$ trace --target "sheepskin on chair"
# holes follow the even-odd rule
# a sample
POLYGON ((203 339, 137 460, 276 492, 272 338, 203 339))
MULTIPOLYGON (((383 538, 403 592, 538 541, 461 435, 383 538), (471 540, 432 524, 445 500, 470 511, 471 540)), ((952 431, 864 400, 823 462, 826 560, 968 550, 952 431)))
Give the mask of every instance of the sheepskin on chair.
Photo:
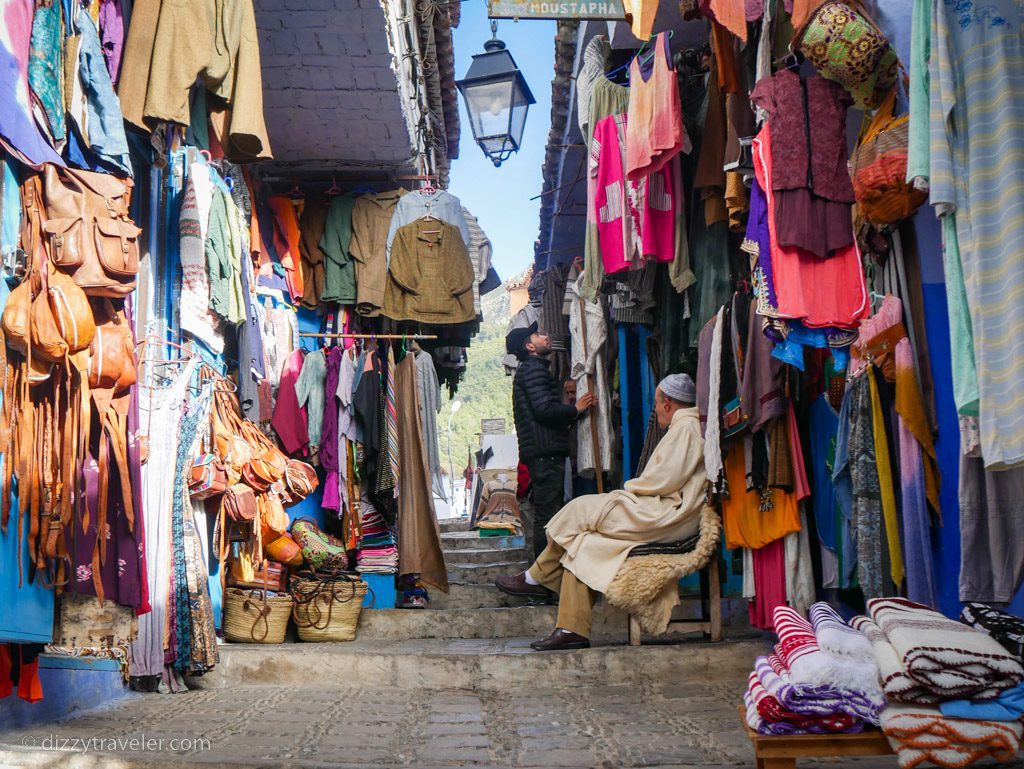
POLYGON ((673 608, 680 604, 678 584, 679 580, 703 568, 717 549, 720 538, 720 518, 714 508, 705 505, 701 512, 698 541, 693 551, 680 554, 654 554, 627 558, 610 585, 605 595, 606 600, 613 606, 635 616, 644 632, 651 635, 663 634, 667 630, 673 608))

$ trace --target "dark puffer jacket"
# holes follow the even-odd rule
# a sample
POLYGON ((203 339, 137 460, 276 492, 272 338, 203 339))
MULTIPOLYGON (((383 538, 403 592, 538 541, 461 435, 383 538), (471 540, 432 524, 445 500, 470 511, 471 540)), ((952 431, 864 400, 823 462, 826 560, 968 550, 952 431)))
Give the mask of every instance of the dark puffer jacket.
POLYGON ((530 356, 521 362, 514 377, 513 388, 513 407, 521 462, 526 463, 533 459, 544 457, 567 457, 569 453, 570 426, 578 419, 578 413, 574 406, 562 403, 559 390, 549 371, 549 361, 537 356, 530 356))

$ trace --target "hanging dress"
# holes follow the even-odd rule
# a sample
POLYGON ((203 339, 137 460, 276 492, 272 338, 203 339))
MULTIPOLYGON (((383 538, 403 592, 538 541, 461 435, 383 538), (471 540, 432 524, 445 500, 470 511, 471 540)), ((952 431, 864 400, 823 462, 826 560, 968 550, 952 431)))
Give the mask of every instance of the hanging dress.
POLYGON ((652 46, 654 50, 653 57, 635 57, 630 66, 630 80, 628 114, 626 134, 626 177, 632 181, 638 181, 660 170, 682 151, 688 153, 692 148, 683 123, 677 76, 671 62, 668 34, 663 33, 657 36, 652 46))

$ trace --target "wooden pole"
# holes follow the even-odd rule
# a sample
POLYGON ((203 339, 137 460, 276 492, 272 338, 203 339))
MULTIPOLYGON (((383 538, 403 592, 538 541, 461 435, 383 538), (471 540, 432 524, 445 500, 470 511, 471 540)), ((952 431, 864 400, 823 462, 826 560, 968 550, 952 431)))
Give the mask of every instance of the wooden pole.
MULTIPOLYGON (((595 471, 598 493, 604 493, 603 480, 603 470, 596 415, 596 409, 592 409, 588 416, 590 427, 592 447, 594 455, 595 471)), ((588 358, 586 303, 582 296, 579 300, 581 320, 581 327, 583 355, 585 365, 588 358)), ((588 393, 594 394, 594 376, 591 372, 587 374, 588 393)))

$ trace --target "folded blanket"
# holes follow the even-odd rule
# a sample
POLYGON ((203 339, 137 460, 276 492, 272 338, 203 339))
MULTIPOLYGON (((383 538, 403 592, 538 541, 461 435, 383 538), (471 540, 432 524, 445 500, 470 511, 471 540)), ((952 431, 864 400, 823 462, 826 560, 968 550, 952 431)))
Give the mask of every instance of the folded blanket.
POLYGON ((991 637, 962 623, 948 619, 938 612, 922 605, 900 598, 879 598, 868 601, 869 614, 889 642, 902 663, 908 676, 942 699, 993 699, 1002 691, 1024 681, 1024 668, 1019 660, 1009 653, 991 637))
POLYGON ((863 731, 864 723, 845 713, 835 713, 820 715, 813 715, 798 714, 783 707, 776 698, 770 695, 764 687, 756 671, 752 671, 748 679, 748 694, 753 701, 760 717, 767 723, 783 723, 791 725, 807 733, 851 733, 863 731))
POLYGON ((1004 691, 994 700, 984 701, 954 700, 941 703, 939 707, 942 715, 947 717, 989 721, 1016 721, 1024 717, 1024 683, 1016 687, 1004 691))
POLYGON ((875 623, 869 617, 859 616, 852 620, 853 627, 863 632, 872 644, 876 661, 880 671, 884 694, 890 701, 914 704, 935 704, 941 699, 908 675, 896 651, 875 623))
POLYGON ((862 693, 874 700, 882 700, 878 668, 873 657, 861 660, 848 656, 840 657, 821 651, 812 625, 792 608, 787 606, 777 606, 773 614, 775 629, 779 637, 776 652, 798 686, 826 685, 862 693))
POLYGON ((1024 619, 990 607, 980 603, 968 602, 964 607, 961 613, 960 620, 978 630, 988 633, 1009 652, 1019 659, 1024 658, 1024 619))
POLYGON ((879 723, 879 714, 886 704, 881 692, 869 695, 863 692, 846 690, 830 685, 797 685, 788 670, 777 655, 758 657, 755 662, 755 672, 766 691, 788 710, 802 715, 823 716, 844 713, 876 725, 879 723))
POLYGON ((875 655, 871 641, 860 631, 848 625, 838 613, 827 603, 820 602, 812 605, 809 610, 809 619, 819 646, 822 651, 839 659, 850 659, 862 662, 875 662, 875 655))
POLYGON ((1018 751, 1022 730, 1020 722, 998 722, 944 718, 936 708, 904 706, 890 706, 882 714, 882 728, 898 758, 901 769, 912 769, 925 761, 944 767, 960 768, 989 757, 1002 761, 1010 761, 1018 751))
POLYGON ((807 733, 789 723, 773 723, 765 721, 760 715, 749 691, 744 693, 744 703, 746 707, 746 722, 749 727, 759 734, 766 735, 794 735, 807 733))

